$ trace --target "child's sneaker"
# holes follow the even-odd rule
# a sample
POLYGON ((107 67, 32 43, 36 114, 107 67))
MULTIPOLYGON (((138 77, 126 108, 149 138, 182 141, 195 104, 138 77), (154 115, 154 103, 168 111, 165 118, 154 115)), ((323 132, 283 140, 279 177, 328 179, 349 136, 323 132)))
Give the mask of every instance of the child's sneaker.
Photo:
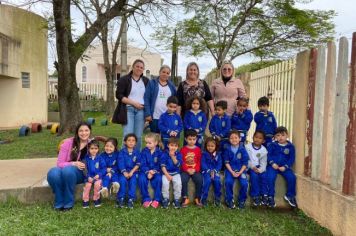
POLYGON ((183 208, 188 207, 188 206, 190 202, 189 198, 185 197, 184 197, 182 201, 182 206, 183 208))
POLYGON ((195 198, 195 204, 199 207, 203 207, 203 205, 200 200, 199 198, 195 198))
POLYGON ((244 209, 245 207, 245 201, 242 201, 238 203, 238 208, 240 209, 244 209))
POLYGON ((235 205, 233 199, 232 201, 228 201, 226 202, 226 206, 230 209, 235 209, 235 205))
MULTIPOLYGON (((179 200, 177 199, 175 199, 173 203, 175 209, 177 209, 181 208, 181 205, 179 200)), ((189 205, 189 201, 188 199, 188 203, 189 205)))
POLYGON ((115 183, 112 183, 111 191, 113 194, 117 194, 118 193, 120 188, 120 184, 117 182, 113 182, 115 183))
POLYGON ((201 204, 205 207, 207 207, 207 199, 201 199, 201 204))
POLYGON ((100 191, 101 195, 103 198, 107 198, 109 194, 108 189, 109 188, 103 187, 100 191))
POLYGON ((162 202, 162 208, 167 209, 169 204, 169 200, 167 199, 163 199, 162 202))
POLYGON ((290 198, 286 196, 284 196, 284 199, 287 201, 290 206, 294 208, 297 207, 296 199, 294 198, 290 198))
POLYGON ((261 205, 260 197, 254 197, 252 198, 253 204, 253 206, 257 206, 256 207, 261 205))
POLYGON ((276 207, 276 203, 275 202, 274 197, 270 196, 268 198, 268 207, 270 207, 272 208, 276 207))
POLYGON ((268 196, 267 195, 263 195, 262 198, 261 205, 269 206, 268 205, 268 196))
POLYGON ((99 199, 97 200, 95 200, 94 203, 94 207, 100 207, 101 205, 101 200, 99 199))
POLYGON ((119 198, 121 199, 118 199, 117 203, 117 207, 122 208, 124 208, 125 207, 124 202, 124 198, 119 198))
POLYGON ((83 201, 82 205, 84 209, 85 208, 89 208, 89 201, 83 201))
POLYGON ((152 201, 146 201, 143 203, 143 207, 146 208, 147 208, 151 205, 152 201))
POLYGON ((216 207, 220 207, 221 205, 221 203, 220 199, 215 199, 214 202, 214 204, 216 207))
POLYGON ((151 206, 156 209, 157 208, 159 207, 159 202, 155 200, 151 203, 151 206))
POLYGON ((128 199, 127 206, 129 209, 133 209, 134 205, 133 204, 133 199, 128 199))

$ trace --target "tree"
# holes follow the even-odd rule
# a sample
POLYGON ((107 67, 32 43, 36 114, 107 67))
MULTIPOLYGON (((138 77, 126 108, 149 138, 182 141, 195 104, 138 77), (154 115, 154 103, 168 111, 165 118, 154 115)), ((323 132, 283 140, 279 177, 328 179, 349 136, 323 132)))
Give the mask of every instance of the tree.
MULTIPOLYGON (((261 58, 272 58, 293 50, 311 47, 331 39, 334 32, 334 26, 331 21, 333 16, 335 15, 334 11, 317 11, 296 9, 294 0, 226 0, 194 1, 185 1, 184 9, 188 13, 194 14, 192 18, 179 21, 176 26, 180 47, 188 54, 194 56, 200 56, 206 54, 210 54, 215 60, 218 69, 225 59, 233 60, 237 57, 248 53, 261 58)), ((175 27, 169 26, 159 28, 153 37, 161 43, 166 45, 170 45, 170 39, 169 35, 173 35, 175 27)))

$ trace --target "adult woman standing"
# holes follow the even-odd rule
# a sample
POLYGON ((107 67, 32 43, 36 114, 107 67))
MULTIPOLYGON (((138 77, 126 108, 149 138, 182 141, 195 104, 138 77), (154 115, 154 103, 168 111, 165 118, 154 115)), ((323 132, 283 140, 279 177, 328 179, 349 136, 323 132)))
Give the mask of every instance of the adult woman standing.
MULTIPOLYGON (((186 80, 180 83, 178 87, 177 94, 178 99, 179 101, 179 105, 181 109, 181 115, 184 116, 184 112, 186 108, 185 106, 188 99, 189 98, 195 96, 202 98, 208 105, 209 108, 212 113, 214 113, 214 105, 209 87, 205 81, 200 79, 199 78, 199 68, 197 64, 198 63, 192 62, 188 64, 186 71, 186 80)), ((206 112, 207 114, 207 111, 203 111, 206 112)))
POLYGON ((76 185, 84 182, 84 175, 83 171, 85 168, 85 164, 81 161, 87 153, 87 145, 90 140, 91 130, 91 126, 84 122, 82 122, 77 125, 74 137, 68 138, 64 140, 60 147, 57 162, 57 167, 50 169, 47 175, 47 180, 55 195, 54 206, 55 210, 71 210, 75 201, 75 189, 76 185))
POLYGON ((228 103, 226 114, 231 116, 236 109, 236 101, 238 97, 246 97, 246 94, 244 86, 241 80, 234 77, 234 68, 233 64, 229 61, 224 61, 220 69, 221 77, 217 79, 213 80, 211 87, 211 93, 215 103, 219 101, 223 100, 227 101, 227 105, 228 103))
POLYGON ((123 76, 118 80, 116 93, 116 97, 118 100, 118 104, 115 110, 112 120, 113 123, 123 124, 123 134, 124 138, 128 133, 133 133, 137 136, 138 140, 137 144, 137 148, 141 149, 141 145, 142 135, 144 127, 144 98, 145 88, 148 83, 149 79, 143 75, 144 67, 144 62, 140 59, 136 59, 132 66, 132 71, 128 74, 123 76))
POLYGON ((144 115, 146 121, 150 122, 150 128, 151 132, 159 133, 158 125, 158 121, 160 117, 167 109, 167 101, 168 97, 176 95, 176 89, 173 83, 169 80, 169 76, 171 71, 169 66, 165 65, 162 65, 159 71, 159 75, 156 79, 150 80, 147 86, 146 85, 146 90, 144 96, 144 115))

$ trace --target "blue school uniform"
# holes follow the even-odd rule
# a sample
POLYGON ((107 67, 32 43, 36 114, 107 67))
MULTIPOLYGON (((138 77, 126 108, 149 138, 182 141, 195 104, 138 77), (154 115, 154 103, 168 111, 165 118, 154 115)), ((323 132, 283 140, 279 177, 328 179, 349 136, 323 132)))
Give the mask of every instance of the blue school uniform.
POLYGON ((268 146, 267 163, 268 161, 267 170, 268 192, 268 196, 274 197, 275 193, 275 181, 278 174, 282 175, 285 179, 287 183, 287 191, 286 196, 289 198, 294 198, 296 195, 296 177, 292 169, 291 169, 295 161, 295 148, 293 144, 288 141, 286 145, 282 145, 277 142, 273 142, 268 146), (275 170, 271 165, 276 164, 280 167, 284 166, 286 168, 285 171, 275 170))
POLYGON ((180 133, 183 129, 183 125, 181 117, 178 114, 165 112, 161 116, 159 120, 158 125, 165 148, 167 148, 168 140, 170 137, 170 132, 174 131, 178 133, 176 137, 179 138, 180 134, 180 133))
POLYGON ((106 165, 104 159, 99 155, 95 157, 91 157, 88 153, 85 157, 86 172, 85 181, 86 182, 87 182, 89 177, 93 178, 97 175, 99 175, 99 179, 102 179, 106 172, 106 165))
POLYGON ((208 197, 209 190, 211 183, 213 183, 214 189, 214 194, 215 200, 220 202, 221 192, 221 188, 220 171, 222 167, 222 160, 221 153, 219 152, 210 153, 206 151, 205 150, 202 154, 202 161, 201 165, 203 178, 203 187, 201 199, 205 201, 208 197), (214 177, 212 180, 211 176, 211 172, 214 172, 214 177))
POLYGON ((228 143, 228 137, 231 127, 231 120, 229 116, 225 114, 223 115, 225 116, 219 117, 218 115, 214 115, 211 120, 209 126, 209 130, 212 135, 212 136, 216 136, 220 137, 220 150, 222 151, 227 147, 228 143))
POLYGON ((198 130, 198 137, 196 145, 200 147, 201 148, 204 142, 204 134, 207 124, 207 119, 206 115, 203 111, 199 110, 196 114, 194 111, 190 110, 184 114, 184 129, 187 130, 191 129, 198 130))
POLYGON ((129 153, 127 147, 124 147, 119 151, 117 163, 118 163, 118 169, 120 173, 119 176, 120 189, 117 195, 117 199, 124 198, 127 190, 128 192, 128 199, 136 200, 136 197, 137 174, 137 171, 128 179, 125 178, 123 174, 125 172, 129 173, 135 166, 140 166, 140 153, 138 149, 134 149, 132 153, 129 153))
POLYGON ((180 169, 183 162, 182 159, 182 155, 178 150, 175 154, 178 162, 175 164, 169 155, 169 151, 168 150, 164 150, 161 156, 161 167, 165 167, 169 175, 173 176, 181 173, 181 171, 180 169))
POLYGON ((248 109, 247 109, 241 114, 236 113, 238 112, 234 112, 231 118, 231 129, 235 129, 239 131, 240 132, 241 142, 243 143, 246 141, 247 133, 250 128, 251 123, 253 119, 253 117, 252 112, 248 109))
MULTIPOLYGON (((223 154, 224 158, 224 164, 230 164, 232 170, 236 172, 240 171, 243 166, 248 166, 248 160, 249 158, 246 149, 241 144, 237 147, 233 147, 229 144, 223 154)), ((247 197, 248 182, 246 175, 246 170, 237 178, 233 177, 229 170, 225 169, 225 185, 226 195, 225 199, 227 203, 233 201, 233 191, 235 180, 238 180, 240 184, 240 187, 238 199, 239 202, 245 202, 247 197)))
POLYGON ((254 118, 254 120, 256 124, 256 130, 261 130, 265 132, 266 137, 264 145, 266 148, 272 141, 274 134, 277 127, 277 123, 274 114, 270 111, 268 111, 266 115, 264 112, 258 111, 260 112, 255 113, 254 118))
POLYGON ((153 153, 146 147, 142 150, 141 155, 141 162, 139 176, 139 185, 142 197, 142 202, 151 201, 151 199, 148 190, 148 183, 151 182, 151 185, 154 190, 154 200, 159 202, 161 199, 162 180, 161 167, 161 160, 162 150, 158 147, 156 147, 153 153), (147 175, 150 170, 156 171, 151 179, 148 179, 147 175))
POLYGON ((103 188, 109 188, 111 183, 118 182, 119 182, 119 175, 117 163, 119 152, 116 151, 108 155, 106 152, 101 153, 100 156, 105 162, 106 163, 106 167, 105 174, 103 178, 103 188), (111 173, 111 177, 108 176, 107 168, 111 168, 110 173, 111 173))

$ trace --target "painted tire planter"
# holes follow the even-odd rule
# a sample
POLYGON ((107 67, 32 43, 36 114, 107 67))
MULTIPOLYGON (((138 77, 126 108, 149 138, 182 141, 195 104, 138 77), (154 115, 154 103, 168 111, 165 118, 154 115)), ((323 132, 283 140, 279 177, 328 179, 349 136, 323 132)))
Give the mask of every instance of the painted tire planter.
POLYGON ((59 128, 59 124, 57 123, 56 123, 52 125, 51 129, 51 133, 54 134, 58 133, 59 128))
POLYGON ((88 117, 87 122, 89 125, 94 125, 95 123, 95 118, 89 118, 88 117))
POLYGON ((103 119, 102 121, 101 119, 101 125, 103 126, 107 126, 108 124, 108 120, 107 119, 103 119))
POLYGON ((30 128, 27 126, 22 126, 21 128, 20 126, 19 135, 21 137, 28 136, 30 133, 30 128))
POLYGON ((42 125, 39 123, 32 123, 31 128, 31 132, 34 133, 42 132, 42 125))
POLYGON ((46 129, 51 130, 52 126, 52 124, 47 124, 46 129))

